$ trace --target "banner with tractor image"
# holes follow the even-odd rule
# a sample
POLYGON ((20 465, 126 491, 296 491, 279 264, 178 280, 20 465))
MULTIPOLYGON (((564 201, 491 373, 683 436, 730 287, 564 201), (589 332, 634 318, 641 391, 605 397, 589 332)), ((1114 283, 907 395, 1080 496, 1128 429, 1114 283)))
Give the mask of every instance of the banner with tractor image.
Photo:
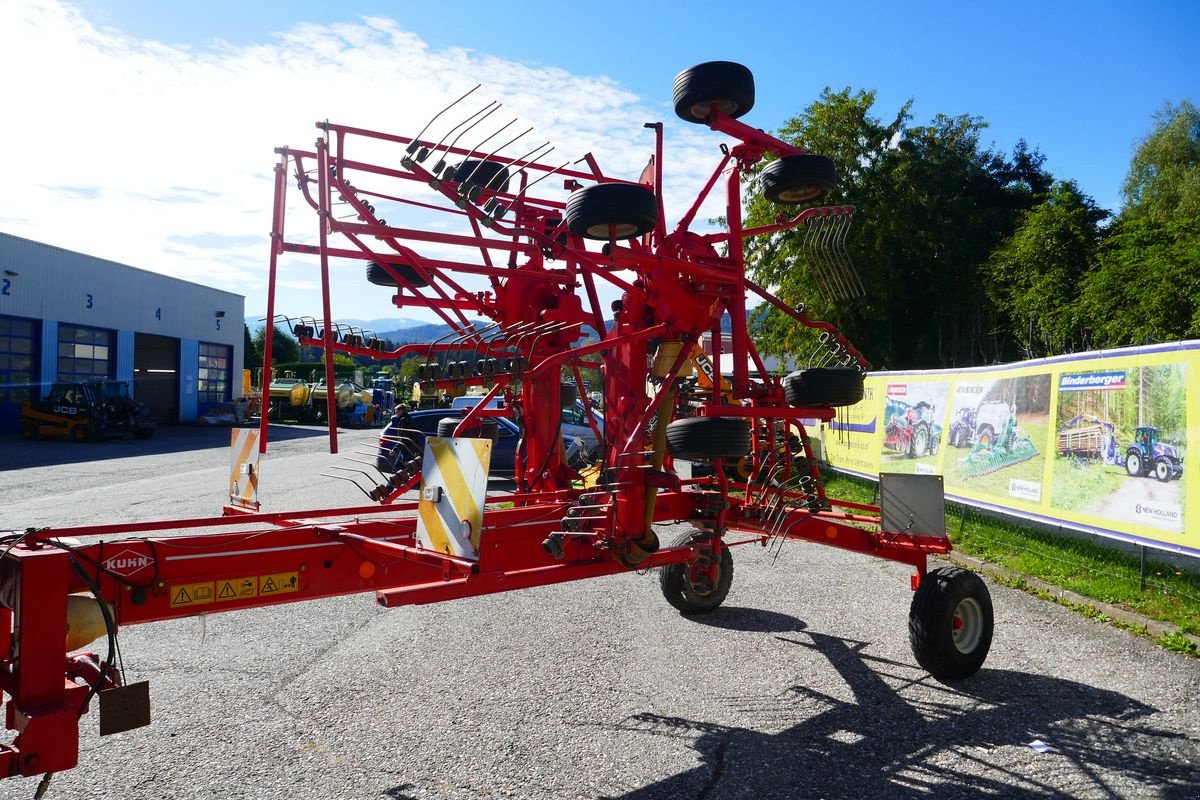
POLYGON ((824 458, 833 468, 870 478, 888 471, 943 475, 947 498, 1106 536, 1200 556, 1200 472, 1188 455, 1200 437, 1200 342, 1192 341, 1059 357, 986 368, 868 374, 864 399, 820 431, 824 458))

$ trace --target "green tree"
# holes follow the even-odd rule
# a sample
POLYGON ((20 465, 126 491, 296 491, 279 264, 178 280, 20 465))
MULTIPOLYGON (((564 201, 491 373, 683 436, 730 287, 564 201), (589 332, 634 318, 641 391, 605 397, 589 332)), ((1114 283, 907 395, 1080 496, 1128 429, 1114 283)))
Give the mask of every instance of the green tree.
POLYGON ((1101 247, 1097 267, 1084 281, 1081 311, 1092 327, 1096 347, 1116 347, 1200 336, 1200 216, 1158 223, 1149 218, 1123 213, 1114 230, 1101 247))
MULTIPOLYGON (((874 115, 875 92, 826 89, 818 100, 785 125, 779 135, 783 139, 833 159, 841 178, 840 188, 826 203, 851 203, 858 209, 849 241, 851 257, 864 283, 865 297, 836 303, 821 295, 821 286, 806 258, 803 229, 751 240, 746 247, 751 275, 772 286, 786 302, 805 305, 811 315, 835 323, 875 365, 896 368, 940 367, 987 363, 1010 356, 1015 349, 1001 324, 1003 316, 987 302, 983 278, 990 252, 1013 232, 1020 216, 1053 181, 1042 167, 1043 157, 1020 142, 1010 158, 981 145, 980 137, 987 124, 979 117, 938 115, 926 126, 909 127, 911 102, 882 120, 874 115)), ((755 328, 760 341, 769 351, 806 357, 812 350, 794 324, 773 310, 755 328)), ((781 212, 749 184, 746 222, 754 226, 773 222, 781 212)))
POLYGON ((262 366, 262 353, 250 332, 248 326, 244 322, 244 350, 243 367, 246 369, 254 369, 262 366))
POLYGON ((1168 102, 1154 117, 1154 129, 1139 145, 1131 161, 1130 170, 1123 186, 1126 214, 1134 218, 1145 217, 1160 223, 1181 217, 1194 218, 1200 216, 1200 110, 1188 99, 1175 106, 1168 102))
MULTIPOLYGON (((298 341, 277 326, 272 326, 272 360, 275 364, 296 362, 300 361, 300 347, 298 341)), ((264 324, 256 331, 253 342, 259 353, 265 354, 266 328, 264 324)))
POLYGON ((1081 193, 1075 182, 1055 183, 1042 202, 1022 215, 1016 232, 993 251, 987 263, 987 289, 992 302, 1006 315, 1008 326, 1023 358, 1035 358, 1087 348, 1091 345, 1090 322, 1083 312, 1080 299, 1084 277, 1094 266, 1101 235, 1099 224, 1110 215, 1081 193))
POLYGON ((1200 172, 1200 111, 1188 100, 1177 106, 1168 105, 1154 117, 1152 132, 1137 146, 1123 190, 1126 204, 1099 252, 1096 269, 1088 275, 1083 285, 1082 314, 1092 323, 1096 346, 1111 347, 1200 336, 1200 172))

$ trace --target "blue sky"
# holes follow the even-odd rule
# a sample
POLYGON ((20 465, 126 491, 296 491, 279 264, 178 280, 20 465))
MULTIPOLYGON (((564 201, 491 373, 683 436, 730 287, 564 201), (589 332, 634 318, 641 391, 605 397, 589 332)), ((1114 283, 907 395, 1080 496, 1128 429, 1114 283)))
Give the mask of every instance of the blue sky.
MULTIPOLYGON (((1175 2, 840 4, 745 2, 733 4, 577 3, 227 2, 180 4, 126 0, 9 0, 0 11, 0 70, 26 77, 5 90, 17 113, 0 134, 0 145, 27 163, 9 181, 9 201, 0 201, 0 230, 244 292, 248 311, 263 308, 264 245, 253 243, 269 213, 271 148, 281 144, 311 144, 316 118, 408 132, 457 87, 479 81, 527 120, 571 147, 593 149, 617 173, 644 162, 648 147, 639 123, 659 118, 671 125, 670 86, 677 71, 704 60, 732 60, 748 65, 756 76, 757 104, 743 122, 774 130, 830 86, 876 89, 878 114, 889 117, 906 99, 915 99, 913 124, 925 124, 935 113, 979 115, 991 123, 985 138, 1006 152, 1022 137, 1043 153, 1055 177, 1073 179, 1102 205, 1116 211, 1130 155, 1163 102, 1200 101, 1200 2, 1175 2)), ((713 146, 694 130, 668 127, 668 162, 675 146, 681 198, 713 146)), ((337 316, 380 317, 394 313, 383 296, 334 309, 337 316)), ((295 278, 296 289, 311 288, 311 280, 295 278)))

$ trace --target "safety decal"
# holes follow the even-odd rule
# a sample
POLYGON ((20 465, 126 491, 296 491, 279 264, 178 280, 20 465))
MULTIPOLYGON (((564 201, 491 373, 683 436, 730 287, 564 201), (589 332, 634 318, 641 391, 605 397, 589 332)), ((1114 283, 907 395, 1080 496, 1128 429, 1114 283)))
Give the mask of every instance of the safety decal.
POLYGON ((286 572, 259 576, 258 583, 258 592, 260 596, 290 593, 298 591, 298 572, 286 572))
POLYGON ((258 577, 248 577, 246 578, 220 580, 216 582, 216 598, 217 602, 253 598, 258 596, 258 577))
POLYGON ((210 604, 214 602, 215 594, 214 582, 204 582, 170 586, 170 608, 176 608, 210 604))

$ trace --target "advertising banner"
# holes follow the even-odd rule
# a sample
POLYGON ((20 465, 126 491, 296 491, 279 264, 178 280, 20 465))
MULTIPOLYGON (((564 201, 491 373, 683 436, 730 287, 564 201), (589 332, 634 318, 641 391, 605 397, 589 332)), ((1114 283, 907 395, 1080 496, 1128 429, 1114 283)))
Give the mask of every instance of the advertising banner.
POLYGON ((1200 557, 1200 473, 1189 459, 1200 433, 1200 341, 1070 355, 1000 366, 960 370, 878 373, 868 374, 864 399, 820 430, 825 460, 838 470, 873 478, 885 472, 943 475, 947 498, 1123 540, 1200 557))

